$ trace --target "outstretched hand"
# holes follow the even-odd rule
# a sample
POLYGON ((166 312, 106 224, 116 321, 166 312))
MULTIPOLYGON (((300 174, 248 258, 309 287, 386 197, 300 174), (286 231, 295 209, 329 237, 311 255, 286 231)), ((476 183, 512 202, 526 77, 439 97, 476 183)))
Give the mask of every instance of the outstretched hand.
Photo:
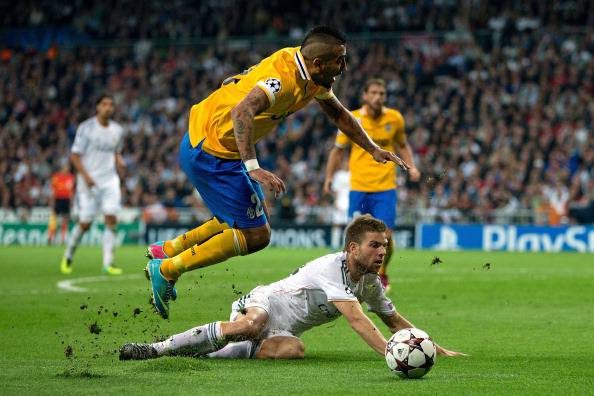
POLYGON ((391 151, 384 150, 378 147, 372 154, 375 161, 382 163, 386 163, 387 161, 391 161, 395 163, 399 166, 404 170, 407 170, 411 167, 407 163, 391 151))
POLYGON ((436 344, 435 343, 436 350, 439 355, 451 357, 454 356, 469 356, 466 354, 461 352, 453 351, 448 350, 436 344))

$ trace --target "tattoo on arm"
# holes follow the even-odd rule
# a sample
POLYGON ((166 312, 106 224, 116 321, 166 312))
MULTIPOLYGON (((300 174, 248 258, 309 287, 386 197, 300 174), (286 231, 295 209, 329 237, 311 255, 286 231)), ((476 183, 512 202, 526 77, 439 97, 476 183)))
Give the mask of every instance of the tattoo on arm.
POLYGON ((332 98, 318 101, 324 112, 328 115, 338 128, 356 144, 371 153, 377 146, 371 139, 349 111, 335 98, 332 98))
POLYGON ((319 100, 318 102, 324 111, 334 122, 338 121, 340 117, 342 112, 346 110, 339 101, 335 98, 331 98, 326 100, 319 100))
POLYGON ((231 112, 231 117, 233 121, 235 138, 239 152, 243 161, 256 158, 256 154, 253 135, 254 129, 254 117, 261 113, 269 107, 269 100, 265 93, 260 88, 255 87, 248 94, 231 112))

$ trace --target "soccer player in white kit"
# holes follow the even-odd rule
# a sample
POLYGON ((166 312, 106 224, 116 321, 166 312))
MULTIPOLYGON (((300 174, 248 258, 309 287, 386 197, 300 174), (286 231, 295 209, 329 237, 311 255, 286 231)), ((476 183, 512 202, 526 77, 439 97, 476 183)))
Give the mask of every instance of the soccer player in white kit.
MULTIPOLYGON (((209 323, 172 336, 165 341, 149 344, 127 343, 120 350, 120 360, 135 360, 155 358, 166 355, 182 355, 205 356, 216 358, 303 358, 305 348, 300 335, 311 328, 333 321, 343 314, 351 326, 372 349, 383 356, 387 342, 383 335, 363 311, 360 303, 366 303, 370 311, 376 313, 393 333, 403 328, 414 327, 410 322, 396 311, 392 302, 384 293, 378 273, 386 252, 387 241, 386 224, 369 216, 362 216, 355 219, 346 230, 345 251, 324 256, 308 263, 286 278, 266 286, 260 286, 233 303, 230 321, 209 323)), ((438 353, 447 356, 463 355, 462 353, 447 350, 435 344, 438 353)))
POLYGON ((72 261, 73 255, 83 235, 90 227, 99 210, 103 213, 105 226, 103 238, 103 265, 102 272, 111 275, 120 275, 123 271, 113 265, 113 255, 116 238, 117 215, 121 207, 120 179, 117 172, 117 167, 123 170, 125 165, 120 153, 124 131, 121 125, 112 120, 114 109, 113 97, 105 94, 100 96, 96 102, 96 115, 80 124, 77 130, 70 156, 71 161, 77 171, 77 177, 75 203, 78 214, 78 222, 72 231, 61 264, 61 273, 68 274, 72 272, 72 261))

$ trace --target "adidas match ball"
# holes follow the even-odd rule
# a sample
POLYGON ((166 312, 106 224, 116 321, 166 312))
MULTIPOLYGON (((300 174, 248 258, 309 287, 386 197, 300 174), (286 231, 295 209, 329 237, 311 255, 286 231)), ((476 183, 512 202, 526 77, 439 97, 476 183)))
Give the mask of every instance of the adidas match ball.
POLYGON ((436 351, 435 346, 428 334, 421 330, 416 328, 406 328, 398 331, 388 340, 385 353, 385 357, 388 367, 397 375, 402 378, 420 378, 430 371, 435 362, 436 356, 436 351))

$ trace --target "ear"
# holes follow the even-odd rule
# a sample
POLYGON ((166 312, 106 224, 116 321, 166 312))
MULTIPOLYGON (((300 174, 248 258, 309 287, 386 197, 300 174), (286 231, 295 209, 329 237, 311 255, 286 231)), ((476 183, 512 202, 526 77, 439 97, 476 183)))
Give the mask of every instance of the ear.
POLYGON ((352 241, 347 245, 347 249, 346 249, 348 253, 352 253, 357 251, 359 246, 356 242, 352 241))
POLYGON ((312 62, 312 63, 315 67, 319 69, 321 67, 322 61, 320 58, 314 58, 312 62))

